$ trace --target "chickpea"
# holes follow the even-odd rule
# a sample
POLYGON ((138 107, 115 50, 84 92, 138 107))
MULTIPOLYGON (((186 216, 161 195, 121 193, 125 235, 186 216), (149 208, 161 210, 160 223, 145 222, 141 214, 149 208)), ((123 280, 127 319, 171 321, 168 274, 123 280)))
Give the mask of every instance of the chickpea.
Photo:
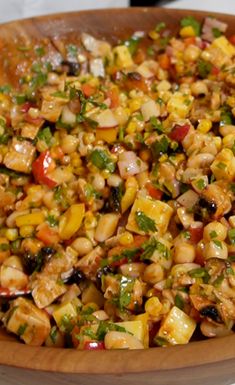
POLYGON ((205 226, 204 229, 203 234, 203 238, 208 242, 215 239, 220 241, 224 241, 226 239, 227 235, 227 227, 221 223, 217 221, 213 221, 205 226))
POLYGON ((142 343, 135 337, 134 336, 129 334, 129 333, 114 331, 109 331, 105 336, 104 343, 105 341, 105 348, 108 349, 143 349, 144 347, 142 343))
POLYGON ((215 258, 226 259, 227 259, 228 255, 228 249, 226 244, 224 241, 216 240, 212 240, 205 244, 205 248, 203 254, 205 259, 215 258))
POLYGON ((151 263, 153 264, 148 265, 145 270, 143 275, 143 279, 144 281, 154 285, 155 284, 158 282, 163 280, 164 278, 164 270, 162 266, 160 264, 156 263, 151 263))
POLYGON ((188 62, 196 61, 200 55, 200 50, 197 46, 193 45, 190 45, 185 49, 184 54, 184 60, 188 62))
POLYGON ((107 182, 108 186, 113 187, 117 187, 122 183, 122 179, 117 174, 113 174, 109 176, 107 180, 107 182))
POLYGON ((196 256, 196 252, 194 246, 190 244, 185 242, 182 242, 175 245, 174 252, 174 256, 173 258, 175 263, 179 264, 188 263, 192 263, 194 260, 196 256))
POLYGON ((104 189, 105 185, 105 180, 101 174, 97 173, 93 176, 94 178, 92 182, 93 187, 97 190, 100 191, 104 189))
POLYGON ((75 249, 78 253, 80 256, 85 255, 92 251, 93 248, 92 243, 88 238, 84 237, 79 237, 75 239, 71 245, 71 247, 75 249))
POLYGON ((199 80, 199 81, 194 82, 191 86, 191 90, 193 95, 196 96, 202 95, 206 95, 208 94, 208 90, 207 86, 204 81, 199 80))

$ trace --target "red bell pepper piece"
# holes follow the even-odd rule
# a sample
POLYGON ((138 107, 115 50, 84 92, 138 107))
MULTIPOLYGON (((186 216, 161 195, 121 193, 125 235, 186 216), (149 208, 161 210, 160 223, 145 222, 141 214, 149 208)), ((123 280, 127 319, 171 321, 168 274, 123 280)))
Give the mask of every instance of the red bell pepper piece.
POLYGON ((235 45, 235 34, 233 35, 231 35, 229 39, 229 42, 234 45, 235 45))
POLYGON ((147 190, 149 195, 153 198, 157 200, 161 200, 163 193, 162 191, 155 187, 154 186, 151 182, 149 182, 146 184, 146 188, 147 190))
POLYGON ((197 244, 203 237, 203 226, 193 227, 191 226, 190 228, 189 226, 190 240, 193 244, 197 244))
POLYGON ((173 129, 169 135, 169 137, 173 140, 177 142, 182 142, 185 137, 189 131, 190 130, 190 126, 187 124, 183 125, 175 125, 173 129))
POLYGON ((83 349, 86 350, 104 350, 105 348, 104 342, 102 341, 85 341, 83 349))
POLYGON ((47 176, 47 172, 52 169, 53 165, 53 160, 50 155, 50 153, 47 149, 47 151, 42 152, 38 158, 33 162, 32 167, 32 172, 36 181, 41 184, 44 184, 51 188, 55 187, 58 184, 47 176))

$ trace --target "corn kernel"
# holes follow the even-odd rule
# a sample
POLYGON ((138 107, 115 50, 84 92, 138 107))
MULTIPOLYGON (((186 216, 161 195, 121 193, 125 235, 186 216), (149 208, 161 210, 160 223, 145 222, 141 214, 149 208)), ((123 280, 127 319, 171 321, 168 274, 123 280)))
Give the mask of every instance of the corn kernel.
POLYGON ((26 238, 32 236, 34 232, 34 226, 30 225, 23 225, 25 226, 21 226, 20 229, 20 236, 24 238, 26 238))
POLYGON ((16 228, 10 228, 6 230, 5 234, 6 238, 10 241, 15 241, 18 237, 18 229, 16 228))
POLYGON ((223 146, 225 147, 232 148, 233 145, 235 140, 235 134, 229 134, 225 136, 224 137, 222 140, 223 146))
POLYGON ((230 216, 228 220, 231 227, 232 226, 234 229, 235 227, 235 215, 231 215, 233 216, 230 216))
POLYGON ((226 100, 226 104, 227 104, 232 108, 234 108, 235 106, 235 97, 233 96, 228 96, 228 98, 226 100))
POLYGON ((136 121, 132 120, 128 123, 128 124, 126 128, 126 132, 129 134, 131 134, 135 133, 137 128, 137 124, 136 121))
POLYGON ((201 133, 205 133, 205 135, 208 131, 209 132, 212 127, 212 122, 208 119, 201 119, 197 127, 197 130, 201 132, 201 133))
POLYGON ((158 297, 154 296, 153 296, 146 301, 145 306, 145 311, 151 316, 155 317, 159 316, 160 313, 162 309, 162 305, 158 297))
POLYGON ((75 152, 71 154, 70 157, 71 161, 71 165, 74 167, 78 167, 82 165, 82 161, 79 155, 77 155, 79 154, 75 152))
POLYGON ((129 232, 125 232, 120 236, 119 240, 119 243, 124 246, 132 244, 134 241, 133 235, 129 232))
POLYGON ((135 98, 137 99, 130 100, 129 103, 129 108, 131 112, 131 113, 136 111, 140 109, 141 105, 141 101, 140 98, 135 98))
POLYGON ((182 28, 181 28, 180 32, 180 36, 184 38, 190 37, 194 37, 195 35, 195 31, 192 26, 186 26, 182 28))
POLYGON ((156 40, 159 38, 159 33, 154 30, 153 30, 148 33, 148 34, 151 39, 156 40))
POLYGON ((94 229, 96 227, 97 223, 97 221, 95 217, 92 212, 88 211, 85 215, 84 220, 84 226, 86 230, 94 229))
POLYGON ((222 145, 222 141, 221 137, 216 136, 216 137, 213 138, 214 143, 218 151, 220 151, 222 145))
POLYGON ((167 162, 168 156, 167 154, 164 154, 160 156, 159 161, 160 163, 164 163, 166 160, 167 162))

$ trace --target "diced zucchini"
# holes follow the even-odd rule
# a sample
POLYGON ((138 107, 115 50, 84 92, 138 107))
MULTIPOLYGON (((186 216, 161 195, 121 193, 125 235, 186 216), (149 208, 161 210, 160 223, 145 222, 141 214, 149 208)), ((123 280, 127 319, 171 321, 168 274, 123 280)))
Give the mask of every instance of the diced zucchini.
POLYGON ((84 289, 84 290, 82 293, 82 303, 85 304, 93 302, 93 303, 97 304, 100 309, 103 306, 104 300, 102 293, 99 291, 93 283, 90 283, 88 287, 84 289))
POLYGON ((148 335, 148 331, 146 328, 147 321, 143 319, 138 319, 131 321, 117 322, 116 325, 123 327, 126 331, 130 333, 145 345, 146 349, 147 348, 146 333, 146 331, 148 335))
POLYGON ((167 343, 171 345, 182 344, 187 344, 190 340, 195 330, 196 326, 196 322, 185 313, 177 307, 175 305, 170 311, 165 319, 162 324, 158 332, 156 337, 163 338, 167 343))
POLYGON ((8 331, 18 335, 25 343, 30 345, 39 346, 43 344, 48 336, 50 331, 50 324, 49 317, 46 312, 39 309, 29 300, 20 297, 12 302, 11 307, 4 317, 3 321, 8 331))
POLYGON ((159 234, 164 234, 167 230, 168 225, 172 214, 173 214, 173 209, 167 204, 158 200, 153 200, 146 198, 142 197, 138 197, 133 204, 131 212, 128 218, 128 222, 126 227, 128 231, 129 230, 139 234, 145 234, 145 232, 141 230, 138 226, 136 222, 136 213, 141 212, 148 217, 154 221, 157 230, 159 234))
POLYGON ((69 318, 67 319, 72 319, 76 318, 77 314, 76 308, 72 302, 67 302, 69 303, 64 303, 57 308, 53 313, 52 315, 58 327, 60 328, 63 321, 63 319, 65 316, 69 318))

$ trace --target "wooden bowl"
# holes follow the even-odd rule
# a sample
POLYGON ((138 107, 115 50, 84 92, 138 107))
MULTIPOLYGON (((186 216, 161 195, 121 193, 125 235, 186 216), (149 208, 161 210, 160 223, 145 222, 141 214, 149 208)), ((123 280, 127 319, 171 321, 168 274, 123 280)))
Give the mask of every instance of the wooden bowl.
MULTIPOLYGON (((205 384, 225 384, 232 383, 235 378, 235 335, 218 339, 213 339, 189 343, 188 345, 165 348, 154 348, 138 351, 80 351, 69 349, 58 349, 27 346, 17 341, 11 336, 1 330, 0 337, 0 365, 6 365, 21 368, 61 373, 69 373, 81 384, 91 384, 95 382, 106 384, 119 384, 121 376, 121 383, 126 385, 130 383, 164 385, 205 384)), ((173 31, 178 29, 180 19, 188 14, 193 15, 200 20, 205 17, 207 13, 196 11, 150 8, 135 8, 133 9, 115 9, 79 12, 40 17, 8 23, 0 26, 0 84, 11 83, 16 84, 18 79, 24 72, 33 59, 23 48, 30 45, 38 45, 42 40, 51 46, 51 55, 50 60, 57 60, 58 55, 56 46, 58 39, 62 37, 66 42, 79 42, 80 32, 86 32, 100 38, 105 38, 112 42, 128 37, 135 31, 148 31, 155 27, 157 23, 164 21, 173 31)), ((230 15, 213 14, 220 20, 229 24, 228 34, 235 33, 235 17, 230 15)))

